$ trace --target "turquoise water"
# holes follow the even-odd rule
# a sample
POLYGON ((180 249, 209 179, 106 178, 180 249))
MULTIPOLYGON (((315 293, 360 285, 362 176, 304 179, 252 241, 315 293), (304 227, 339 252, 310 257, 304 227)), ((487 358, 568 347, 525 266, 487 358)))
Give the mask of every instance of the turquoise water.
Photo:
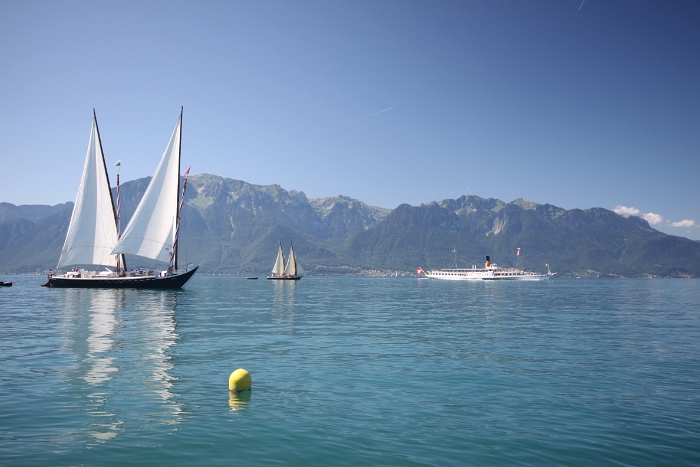
POLYGON ((458 283, 409 278, 306 277, 297 283, 199 276, 180 291, 69 290, 40 288, 41 276, 3 277, 15 286, 0 289, 0 465, 274 465, 499 466, 700 465, 700 280, 555 280, 529 283, 458 283), (232 398, 227 387, 229 373, 241 366, 253 375, 253 390, 232 398))

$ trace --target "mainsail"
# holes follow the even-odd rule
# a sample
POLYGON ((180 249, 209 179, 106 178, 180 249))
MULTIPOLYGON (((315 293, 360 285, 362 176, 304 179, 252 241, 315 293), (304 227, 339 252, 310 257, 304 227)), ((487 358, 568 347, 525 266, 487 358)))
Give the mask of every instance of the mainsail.
POLYGON ((297 276, 297 265, 296 258, 294 253, 293 246, 291 246, 287 264, 285 268, 284 273, 286 275, 297 276))
POLYGON ((128 225, 111 253, 132 254, 168 263, 171 261, 172 248, 175 243, 177 231, 181 141, 182 111, 165 151, 149 185, 128 225))
POLYGON ((103 265, 116 265, 116 258, 112 257, 112 251, 118 240, 116 220, 111 191, 95 113, 80 185, 77 195, 65 241, 57 268, 78 264, 103 265))
POLYGON ((277 258, 272 270, 272 274, 275 275, 280 275, 284 274, 284 257, 282 247, 280 243, 277 258))

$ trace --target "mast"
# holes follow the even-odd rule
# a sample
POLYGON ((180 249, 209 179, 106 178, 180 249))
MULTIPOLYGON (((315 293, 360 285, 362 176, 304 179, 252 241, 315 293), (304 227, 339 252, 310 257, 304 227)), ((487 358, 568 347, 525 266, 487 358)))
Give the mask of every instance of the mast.
MULTIPOLYGON (((119 239, 120 233, 120 213, 121 209, 120 202, 120 175, 118 171, 117 175, 116 194, 117 192, 116 215, 117 235, 119 239)), ((118 275, 120 272, 120 259, 123 255, 117 254, 117 262, 116 271, 118 275)), ((120 167, 120 162, 118 164, 120 167)))
MULTIPOLYGON (((99 126, 97 122, 95 109, 93 107, 93 115, 95 123, 102 159, 103 166, 105 171, 105 175, 107 179, 107 183, 108 187, 110 186, 108 173, 102 145, 101 140, 101 136, 99 130, 99 126)), ((117 226, 117 235, 119 235, 119 223, 118 216, 115 210, 113 196, 110 188, 109 190, 110 202, 114 218, 115 225, 117 226)), ((119 255, 117 255, 117 271, 119 271, 119 255)), ((121 255, 124 264, 124 268, 126 268, 125 260, 123 255, 121 255)), ((117 175, 117 190, 119 183, 119 175, 117 175)))
MULTIPOLYGON (((119 239, 121 235, 120 220, 121 214, 120 193, 120 176, 119 169, 117 174, 117 178, 116 195, 117 193, 116 212, 117 236, 119 239)), ((127 267, 124 254, 117 254, 117 275, 120 271, 120 264, 126 272, 127 267)), ((121 166, 121 159, 115 165, 120 168, 121 166)))
MULTIPOLYGON (((179 182, 180 166, 181 152, 182 130, 182 126, 183 106, 181 106, 180 122, 179 129, 180 135, 178 149, 178 163, 177 167, 178 179, 176 190, 177 190, 177 203, 176 205, 180 207, 176 213, 175 236, 173 247, 173 263, 174 271, 176 272, 178 268, 177 258, 178 254, 178 238, 179 234, 180 212, 181 208, 180 199, 179 182)), ((184 188, 186 185, 186 181, 183 187, 183 192, 182 197, 184 201, 184 188)))
MULTIPOLYGON (((187 169, 184 175, 184 179, 182 191, 182 195, 180 199, 176 216, 179 220, 179 216, 183 208, 185 200, 185 195, 188 177, 191 167, 187 169)), ((179 247, 179 231, 180 225, 178 221, 175 230, 175 240, 173 243, 172 251, 176 253, 179 247)), ((168 268, 172 269, 172 261, 168 268)), ((175 259, 175 254, 173 254, 173 259, 175 259)), ((175 273, 177 270, 175 268, 175 273)))

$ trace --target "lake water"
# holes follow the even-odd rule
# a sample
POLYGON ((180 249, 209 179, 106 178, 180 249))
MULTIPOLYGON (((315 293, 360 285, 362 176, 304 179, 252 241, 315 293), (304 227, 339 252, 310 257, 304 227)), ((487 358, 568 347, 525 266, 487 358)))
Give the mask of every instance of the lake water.
POLYGON ((94 290, 46 289, 39 286, 46 278, 34 276, 1 277, 15 282, 12 288, 0 288, 0 465, 94 466, 151 465, 264 465, 501 466, 700 465, 700 280, 592 280, 557 279, 542 282, 460 283, 411 278, 308 277, 296 283, 198 276, 180 291, 94 290), (239 367, 252 373, 253 391, 229 395, 228 375, 239 367))

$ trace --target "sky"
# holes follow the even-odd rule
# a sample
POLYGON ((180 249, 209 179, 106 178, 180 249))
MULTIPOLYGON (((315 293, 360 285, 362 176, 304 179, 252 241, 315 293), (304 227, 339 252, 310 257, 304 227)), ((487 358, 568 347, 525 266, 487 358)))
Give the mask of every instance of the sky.
POLYGON ((152 175, 183 107, 182 167, 193 171, 304 192, 310 198, 345 195, 386 209, 472 195, 509 201, 519 198, 569 209, 603 207, 627 216, 641 216, 662 232, 700 240, 700 1, 550 0, 536 1, 222 1, 0 1, 0 201, 16 204, 56 204, 75 200, 95 108, 112 185, 117 175, 113 163, 122 159, 121 178, 126 181, 152 175))

